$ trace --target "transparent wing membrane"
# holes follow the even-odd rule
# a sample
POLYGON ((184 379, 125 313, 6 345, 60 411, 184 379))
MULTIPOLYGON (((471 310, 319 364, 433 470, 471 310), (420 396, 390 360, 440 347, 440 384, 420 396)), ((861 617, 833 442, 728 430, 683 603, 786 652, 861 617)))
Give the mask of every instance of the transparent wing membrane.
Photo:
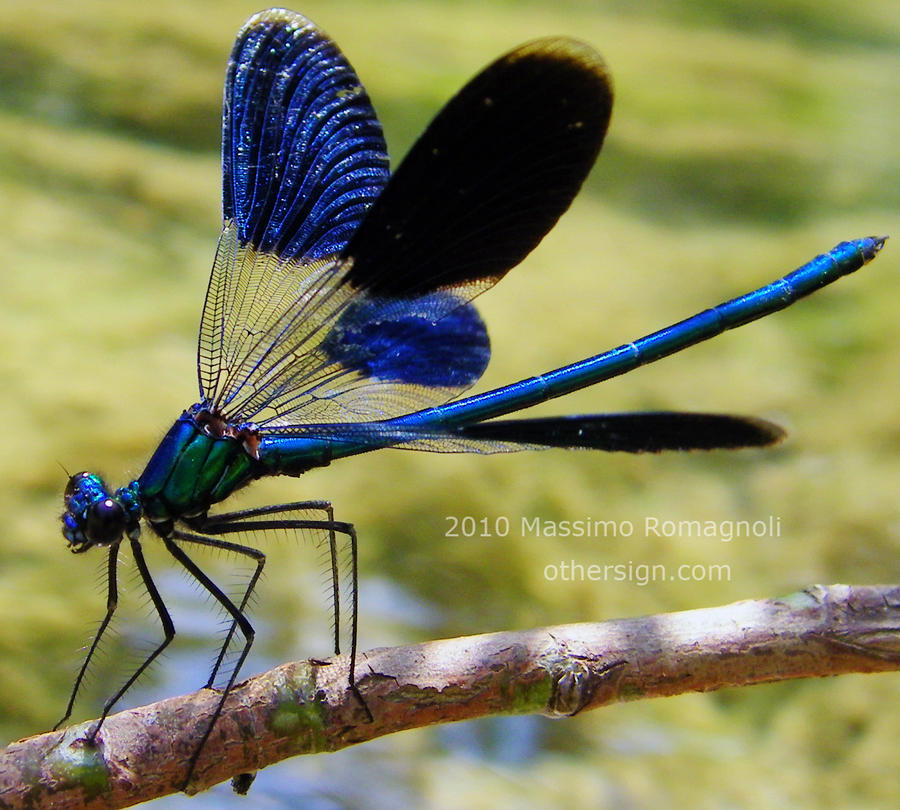
POLYGON ((488 334, 474 307, 452 293, 438 292, 414 299, 382 299, 365 296, 339 283, 346 265, 333 258, 305 262, 262 253, 238 241, 235 227, 229 222, 221 236, 202 318, 198 352, 202 397, 234 421, 254 421, 262 427, 316 421, 352 422, 388 418, 446 401, 470 386, 483 372, 489 356, 488 334))

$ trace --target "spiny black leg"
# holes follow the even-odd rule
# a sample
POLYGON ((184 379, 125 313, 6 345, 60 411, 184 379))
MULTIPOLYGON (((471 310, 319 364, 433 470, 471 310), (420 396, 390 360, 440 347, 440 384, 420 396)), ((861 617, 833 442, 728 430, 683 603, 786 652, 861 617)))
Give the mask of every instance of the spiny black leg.
MULTIPOLYGON (((256 569, 247 586, 237 609, 242 614, 259 579, 266 561, 266 555, 261 551, 253 547, 179 531, 174 531, 173 536, 178 539, 195 544, 216 548, 246 556, 256 560, 256 569)), ((214 681, 223 661, 237 626, 237 621, 233 620, 204 688, 212 688, 214 681)))
POLYGON ((107 607, 105 616, 96 633, 75 681, 66 709, 64 716, 54 725, 53 730, 55 730, 68 720, 71 715, 76 698, 92 658, 116 610, 118 598, 117 589, 117 564, 119 545, 118 542, 109 548, 107 572, 107 607))
POLYGON ((312 508, 318 508, 325 511, 329 525, 329 549, 331 569, 332 600, 334 652, 335 656, 340 654, 340 615, 341 611, 340 598, 339 568, 337 558, 336 533, 334 527, 334 516, 332 504, 326 501, 312 502, 318 505, 312 508))
MULTIPOLYGON (((245 638, 245 644, 213 714, 212 718, 196 750, 190 759, 183 787, 187 788, 199 757, 219 717, 232 687, 253 643, 255 632, 249 620, 224 592, 216 585, 172 539, 164 537, 163 541, 168 551, 225 609, 237 624, 245 638)), ((179 539, 214 547, 228 547, 235 544, 178 532, 179 539)))
MULTIPOLYGON (((305 501, 250 509, 210 516, 203 527, 208 533, 221 534, 272 529, 292 530, 324 530, 329 532, 332 557, 332 583, 337 592, 338 586, 335 533, 345 534, 349 539, 351 546, 351 640, 349 682, 350 688, 366 712, 370 723, 373 719, 371 713, 356 684, 355 675, 358 629, 358 582, 357 535, 352 524, 332 519, 333 513, 330 502, 325 501, 305 501), (329 520, 305 520, 290 518, 278 518, 276 515, 317 508, 324 510, 329 516, 329 520)), ((339 626, 336 615, 335 622, 339 626)))
MULTIPOLYGON (((314 521, 317 525, 309 528, 323 528, 328 531, 331 572, 334 649, 335 656, 340 654, 340 588, 335 525, 333 507, 329 501, 321 500, 312 500, 240 510, 209 516, 197 526, 198 530, 211 534, 257 530, 262 527, 255 519, 269 516, 299 511, 323 511, 328 518, 324 521, 314 521)), ((292 528, 285 525, 280 525, 276 528, 292 528)), ((228 639, 233 635, 233 626, 228 639)))
POLYGON ((351 627, 351 644, 349 678, 349 684, 350 688, 364 709, 369 722, 375 722, 372 714, 356 683, 355 673, 357 649, 358 625, 358 572, 357 537, 354 526, 348 523, 339 524, 344 527, 343 531, 350 537, 351 547, 351 608, 352 612, 351 627))
POLYGON ((127 681, 105 704, 100 719, 86 737, 87 741, 93 741, 98 733, 102 724, 112 708, 146 670, 154 660, 168 645, 175 636, 174 625, 151 576, 143 555, 142 548, 139 540, 130 539, 134 559, 143 582, 161 622, 164 634, 164 639, 151 653, 127 681))
POLYGON ((324 511, 327 516, 329 549, 331 572, 333 637, 334 655, 340 655, 340 616, 341 612, 340 595, 339 568, 337 558, 336 532, 334 526, 334 514, 332 504, 328 501, 309 501, 304 503, 307 509, 324 511))

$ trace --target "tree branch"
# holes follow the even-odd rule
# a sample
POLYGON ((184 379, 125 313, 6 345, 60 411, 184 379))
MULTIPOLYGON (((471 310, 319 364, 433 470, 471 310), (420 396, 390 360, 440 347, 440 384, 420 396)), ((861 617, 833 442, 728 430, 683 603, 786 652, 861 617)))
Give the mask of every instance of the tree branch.
MULTIPOLYGON (((815 586, 781 599, 744 601, 720 607, 644 617, 466 637, 403 647, 376 649, 359 656, 356 679, 372 718, 347 686, 347 656, 285 664, 236 686, 199 760, 189 791, 193 793, 229 778, 301 754, 335 750, 409 728, 498 714, 533 713, 562 717, 615 702, 781 680, 900 669, 900 586, 815 586)), ((0 752, 0 807, 121 808, 180 790, 189 761, 215 709, 218 694, 210 689, 109 716, 94 748, 82 740, 91 723, 18 741, 0 752)))

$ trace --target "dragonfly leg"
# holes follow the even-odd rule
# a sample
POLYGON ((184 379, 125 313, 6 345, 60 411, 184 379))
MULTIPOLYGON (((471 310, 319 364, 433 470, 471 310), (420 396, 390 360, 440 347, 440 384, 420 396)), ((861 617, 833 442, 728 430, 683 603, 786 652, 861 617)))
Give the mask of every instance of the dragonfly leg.
MULTIPOLYGON (((258 530, 260 526, 254 521, 259 518, 265 518, 275 515, 301 511, 320 511, 325 513, 326 519, 318 523, 328 531, 333 620, 333 646, 335 655, 340 654, 340 622, 341 604, 337 544, 333 506, 328 500, 312 500, 236 511, 209 516, 197 525, 198 530, 214 535, 234 532, 258 530)), ((226 644, 231 640, 235 628, 234 624, 229 632, 226 644)), ((241 606, 242 611, 249 595, 248 591, 241 606)), ((355 546, 353 552, 353 565, 356 565, 355 546)), ((216 670, 221 661, 216 662, 216 670)), ((290 528, 285 525, 279 528, 290 528)), ((355 579, 353 586, 355 592, 355 579)))
POLYGON ((373 720, 371 713, 357 686, 355 677, 358 631, 358 562, 356 530, 352 524, 334 519, 332 505, 326 501, 304 501, 244 510, 210 516, 203 525, 204 532, 215 534, 221 534, 265 530, 319 530, 328 532, 334 605, 335 639, 335 653, 339 653, 339 585, 336 534, 345 535, 349 541, 351 561, 350 582, 350 608, 351 612, 349 686, 365 710, 369 720, 373 720), (293 513, 317 510, 324 511, 328 519, 316 520, 285 517, 293 513))
POLYGON ((130 543, 134 559, 144 585, 156 611, 162 625, 164 635, 163 639, 126 682, 105 704, 100 720, 87 736, 88 740, 93 741, 110 710, 147 669, 169 644, 175 636, 175 629, 170 615, 151 576, 143 554, 141 543, 136 539, 131 539, 130 543))
MULTIPOLYGON (((253 591, 262 573, 266 560, 266 555, 254 547, 191 533, 175 531, 172 536, 185 542, 219 549, 248 557, 256 561, 256 567, 236 609, 239 614, 243 615, 253 591)), ((212 688, 216 677, 221 666, 239 623, 230 609, 226 608, 232 616, 232 622, 204 688, 212 688)), ((235 604, 229 599, 229 604, 235 604)), ((210 533, 215 533, 214 528, 210 533)), ((220 601, 219 597, 213 594, 220 601)))
MULTIPOLYGON (((332 597, 333 647, 335 656, 340 654, 340 592, 339 571, 334 514, 332 504, 328 501, 309 501, 309 510, 321 510, 326 514, 329 548, 332 597)), ((355 548, 352 553, 354 566, 356 561, 355 548)), ((353 614, 355 622, 355 610, 353 614)))
POLYGON ((57 729, 67 721, 71 715, 76 698, 93 656, 99 645, 101 639, 109 625, 116 610, 118 601, 117 574, 117 564, 119 548, 119 544, 114 544, 109 548, 107 572, 107 606, 106 613, 96 633, 77 676, 63 717, 53 726, 53 730, 57 729))
MULTIPOLYGON (((230 550, 236 550, 234 544, 212 538, 177 531, 171 536, 162 538, 167 550, 227 611, 238 626, 245 639, 245 643, 205 732, 198 746, 190 760, 184 782, 185 789, 189 783, 200 755, 220 715, 231 689, 252 645, 255 635, 254 628, 242 611, 200 568, 175 541, 176 539, 197 544, 230 550)), ((257 569, 256 574, 247 590, 249 594, 260 573, 265 560, 265 555, 258 551, 247 547, 239 547, 245 550, 255 552, 257 561, 257 569)))

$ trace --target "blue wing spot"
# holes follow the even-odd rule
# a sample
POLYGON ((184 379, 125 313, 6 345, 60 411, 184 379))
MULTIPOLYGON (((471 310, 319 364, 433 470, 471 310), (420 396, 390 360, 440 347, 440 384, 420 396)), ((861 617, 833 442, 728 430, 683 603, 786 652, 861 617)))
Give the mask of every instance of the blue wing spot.
POLYGON ((350 305, 320 347, 331 360, 378 380, 435 387, 468 387, 481 377, 489 361, 490 345, 485 325, 473 306, 450 294, 438 291, 412 300, 385 299, 368 299, 350 305))

